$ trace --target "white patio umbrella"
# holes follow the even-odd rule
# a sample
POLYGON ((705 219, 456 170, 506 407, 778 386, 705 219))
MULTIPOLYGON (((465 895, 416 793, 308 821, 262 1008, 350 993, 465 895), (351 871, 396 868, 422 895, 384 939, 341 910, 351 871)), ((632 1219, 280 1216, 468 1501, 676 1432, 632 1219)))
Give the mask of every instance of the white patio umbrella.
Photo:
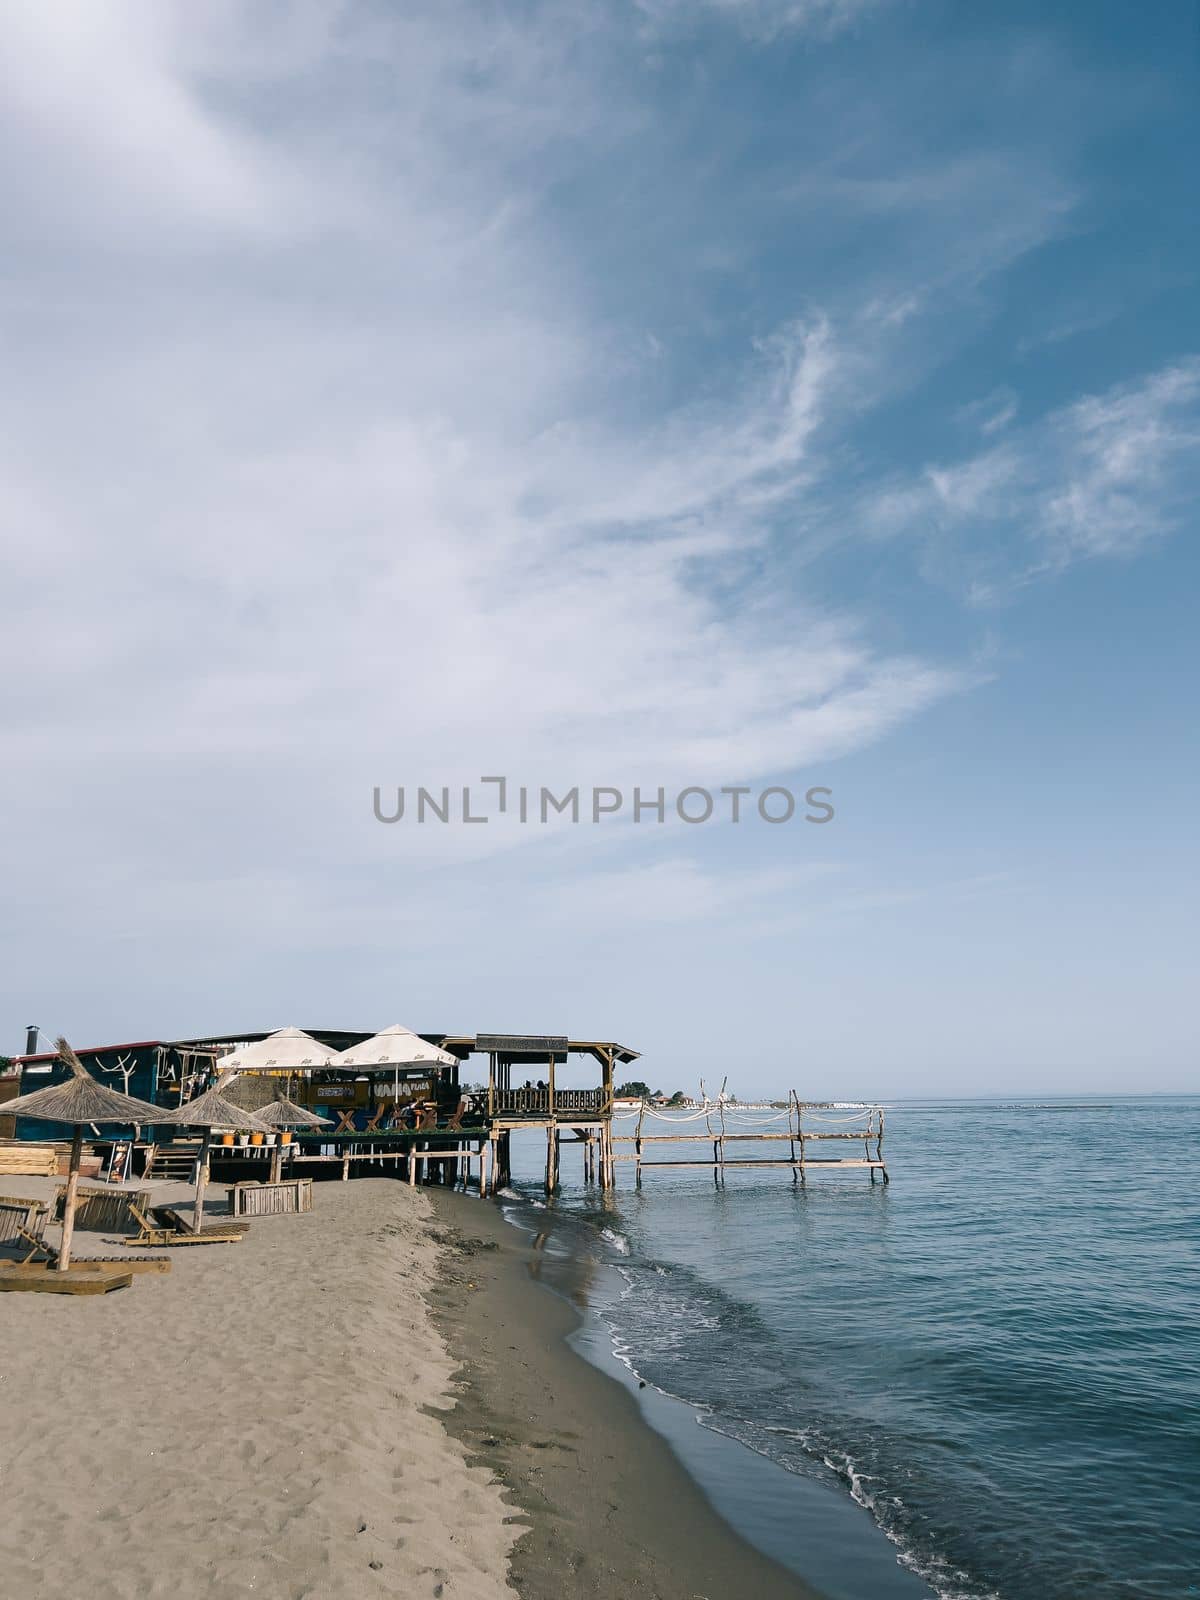
POLYGON ((264 1039, 243 1046, 218 1060, 217 1066, 220 1073, 248 1071, 287 1073, 323 1068, 336 1063, 338 1053, 298 1028, 288 1027, 274 1032, 264 1039))
POLYGON ((333 1070, 361 1073, 385 1068, 416 1065, 434 1067, 457 1066, 458 1058, 449 1052, 428 1042, 403 1025, 395 1024, 337 1055, 328 1065, 333 1070))
POLYGON ((419 1065, 434 1070, 459 1065, 458 1058, 449 1052, 428 1042, 403 1025, 395 1024, 341 1053, 329 1065, 330 1070, 360 1074, 392 1068, 394 1075, 394 1097, 399 1100, 399 1069, 419 1065))

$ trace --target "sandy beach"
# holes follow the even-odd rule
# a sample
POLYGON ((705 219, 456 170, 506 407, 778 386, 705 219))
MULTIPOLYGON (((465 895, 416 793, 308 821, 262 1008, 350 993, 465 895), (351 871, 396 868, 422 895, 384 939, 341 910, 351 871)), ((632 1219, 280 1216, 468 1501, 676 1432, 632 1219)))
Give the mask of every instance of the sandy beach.
MULTIPOLYGON (((620 1388, 565 1346, 572 1308, 530 1280, 527 1247, 493 1207, 461 1195, 362 1178, 318 1186, 311 1215, 256 1218, 244 1243, 174 1251, 169 1275, 136 1277, 131 1288, 92 1298, 0 1296, 0 1400, 3 1430, 0 1594, 7 1600, 56 1600, 83 1587, 92 1600, 234 1600, 311 1600, 406 1595, 482 1600, 517 1593, 530 1600, 561 1596, 802 1597, 810 1592, 729 1530, 620 1388)), ((79 1254, 114 1254, 112 1236, 79 1233, 79 1254)), ((50 1195, 51 1180, 6 1180, 7 1192, 50 1195)), ((190 1190, 160 1184, 155 1203, 185 1203, 190 1190)))
MULTIPOLYGON (((430 1317, 426 1291, 442 1269, 445 1251, 431 1238, 431 1207, 424 1193, 384 1179, 320 1185, 311 1215, 256 1218, 243 1244, 175 1250, 169 1275, 139 1277, 131 1288, 89 1299, 10 1294, 0 1297, 0 1413, 3 1423, 0 1595, 6 1600, 57 1600, 83 1590, 94 1600, 234 1600, 362 1600, 399 1594, 485 1600, 511 1595, 505 1561, 517 1532, 499 1485, 444 1428, 437 1411, 454 1402, 454 1365, 430 1317)), ((113 1253, 103 1234, 76 1234, 79 1255, 113 1253)), ((5 1180, 7 1192, 50 1195, 52 1180, 5 1180)), ((161 1185, 155 1203, 171 1203, 191 1191, 161 1185)))

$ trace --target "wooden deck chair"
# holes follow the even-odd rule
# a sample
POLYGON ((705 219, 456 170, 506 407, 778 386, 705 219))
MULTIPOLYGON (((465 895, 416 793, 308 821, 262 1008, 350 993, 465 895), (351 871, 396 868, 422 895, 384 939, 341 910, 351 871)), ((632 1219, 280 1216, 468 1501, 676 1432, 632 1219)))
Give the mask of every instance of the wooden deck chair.
POLYGON ((447 1130, 458 1131, 462 1129, 463 1118, 469 1107, 469 1102, 466 1097, 462 1097, 446 1124, 447 1130))
POLYGON ((171 1207, 151 1207, 152 1218, 159 1224, 183 1235, 192 1236, 201 1236, 209 1234, 243 1233, 249 1231, 250 1222, 230 1217, 204 1224, 198 1229, 176 1209, 171 1207))
POLYGON ((17 1235, 21 1242, 21 1247, 26 1252, 21 1258, 20 1265, 27 1265, 36 1260, 42 1260, 53 1266, 57 1265, 59 1257, 58 1249, 43 1238, 40 1232, 33 1231, 21 1225, 16 1231, 17 1235))
POLYGON ((127 1241, 130 1247, 166 1247, 241 1242, 245 1230, 229 1229, 213 1233, 206 1229, 199 1233, 180 1232, 176 1228, 159 1226, 150 1220, 136 1203, 131 1201, 129 1205, 129 1212, 141 1230, 138 1236, 127 1241))

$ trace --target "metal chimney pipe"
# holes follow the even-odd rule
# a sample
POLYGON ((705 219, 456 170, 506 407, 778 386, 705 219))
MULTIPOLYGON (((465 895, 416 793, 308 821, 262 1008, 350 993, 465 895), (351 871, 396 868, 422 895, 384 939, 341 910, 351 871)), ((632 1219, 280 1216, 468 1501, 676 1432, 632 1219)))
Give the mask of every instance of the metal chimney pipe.
POLYGON ((27 1025, 27 1032, 25 1053, 27 1056, 37 1054, 38 1047, 39 1027, 36 1025, 27 1025))

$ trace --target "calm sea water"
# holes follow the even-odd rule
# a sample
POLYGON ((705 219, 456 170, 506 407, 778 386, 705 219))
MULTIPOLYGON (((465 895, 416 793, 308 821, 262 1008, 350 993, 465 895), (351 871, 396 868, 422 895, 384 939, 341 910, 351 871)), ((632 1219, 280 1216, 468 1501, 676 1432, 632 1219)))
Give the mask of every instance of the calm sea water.
MULTIPOLYGON (((887 1555, 940 1596, 976 1600, 1176 1600, 1200 1588, 1200 1097, 1066 1101, 906 1102, 889 1110, 886 1150, 893 1183, 871 1185, 863 1171, 815 1177, 799 1188, 785 1171, 731 1174, 721 1190, 704 1173, 651 1173, 637 1191, 626 1167, 615 1198, 582 1186, 577 1155, 564 1146, 564 1190, 545 1211, 538 1183, 545 1147, 531 1140, 516 1150, 513 1212, 559 1240, 559 1254, 587 1261, 586 1292, 614 1353, 652 1387, 688 1402, 703 1428, 860 1503, 891 1542, 887 1555)), ((777 1553, 788 1530, 771 1530, 777 1553)))

